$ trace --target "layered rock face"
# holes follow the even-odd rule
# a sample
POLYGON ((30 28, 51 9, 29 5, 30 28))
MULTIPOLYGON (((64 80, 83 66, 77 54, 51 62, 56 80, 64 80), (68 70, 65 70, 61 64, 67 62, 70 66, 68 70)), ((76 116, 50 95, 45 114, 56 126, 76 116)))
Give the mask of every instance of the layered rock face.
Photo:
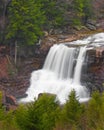
POLYGON ((84 68, 85 69, 83 73, 82 80, 82 81, 86 82, 86 85, 92 93, 93 91, 98 90, 99 92, 103 92, 104 90, 104 47, 100 47, 92 50, 87 51, 87 55, 84 68))

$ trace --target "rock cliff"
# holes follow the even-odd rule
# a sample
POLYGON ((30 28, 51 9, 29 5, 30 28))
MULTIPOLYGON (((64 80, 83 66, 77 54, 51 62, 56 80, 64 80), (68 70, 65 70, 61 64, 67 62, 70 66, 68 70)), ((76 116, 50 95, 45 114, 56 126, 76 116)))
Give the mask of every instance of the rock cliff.
POLYGON ((82 82, 86 83, 85 85, 88 87, 91 93, 94 91, 98 90, 99 92, 103 92, 104 90, 104 46, 102 47, 98 47, 98 48, 87 51, 86 61, 85 62, 82 72, 82 82))

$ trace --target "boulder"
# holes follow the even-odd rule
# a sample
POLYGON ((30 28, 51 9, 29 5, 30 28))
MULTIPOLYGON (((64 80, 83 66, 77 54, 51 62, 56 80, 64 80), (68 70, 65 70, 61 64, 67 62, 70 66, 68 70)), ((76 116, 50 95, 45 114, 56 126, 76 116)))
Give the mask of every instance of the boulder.
POLYGON ((87 22, 86 27, 91 30, 96 30, 97 29, 95 25, 88 23, 87 22))
POLYGON ((16 106, 17 104, 16 98, 14 96, 10 95, 6 95, 5 99, 6 97, 6 104, 8 104, 16 106))

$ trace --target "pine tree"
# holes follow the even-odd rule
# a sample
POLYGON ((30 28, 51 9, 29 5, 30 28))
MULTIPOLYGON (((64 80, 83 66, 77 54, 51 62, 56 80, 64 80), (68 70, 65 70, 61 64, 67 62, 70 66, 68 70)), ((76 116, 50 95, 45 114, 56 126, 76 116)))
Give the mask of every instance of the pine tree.
POLYGON ((55 96, 43 94, 40 98, 33 103, 29 104, 28 106, 23 108, 23 107, 17 110, 16 116, 16 120, 21 129, 22 130, 53 130, 53 129, 55 126, 56 119, 58 118, 59 110, 58 102, 56 101, 55 100, 55 96), (22 123, 21 121, 22 119, 22 123))
POLYGON ((85 0, 87 1, 83 1, 84 5, 83 10, 84 14, 83 19, 84 17, 84 24, 86 24, 87 20, 95 17, 94 14, 92 1, 90 0, 85 0))
POLYGON ((92 95, 92 99, 89 101, 88 105, 87 114, 88 122, 88 126, 93 129, 99 130, 100 129, 104 129, 104 101, 103 103, 104 99, 104 94, 101 95, 98 91, 96 93, 95 91, 92 95))
POLYGON ((44 10, 45 18, 46 16, 46 21, 44 25, 44 26, 47 30, 51 30, 50 29, 55 27, 60 26, 63 24, 64 24, 63 14, 64 12, 64 8, 59 7, 62 5, 56 3, 58 2, 55 0, 37 0, 39 1, 35 0, 36 3, 40 3, 42 5, 41 8, 42 13, 44 10), (48 26, 47 24, 48 22, 48 26))
POLYGON ((15 43, 16 41, 19 44, 30 44, 30 45, 35 43, 39 37, 40 36, 42 35, 42 26, 45 20, 44 13, 45 12, 41 12, 40 7, 41 9, 41 4, 36 4, 34 0, 24 1, 26 0, 17 1, 19 0, 12 0, 9 6, 8 11, 9 24, 8 25, 6 38, 11 40, 11 41, 15 43))
POLYGON ((79 27, 82 23, 82 18, 84 14, 83 10, 84 6, 83 0, 73 0, 72 4, 73 14, 73 25, 78 25, 79 27))
POLYGON ((79 126, 79 124, 81 117, 83 113, 83 109, 82 105, 81 105, 76 97, 76 94, 74 90, 70 93, 69 98, 66 103, 63 109, 63 115, 62 119, 63 117, 62 122, 66 123, 65 124, 66 127, 68 125, 69 128, 74 128, 79 126))

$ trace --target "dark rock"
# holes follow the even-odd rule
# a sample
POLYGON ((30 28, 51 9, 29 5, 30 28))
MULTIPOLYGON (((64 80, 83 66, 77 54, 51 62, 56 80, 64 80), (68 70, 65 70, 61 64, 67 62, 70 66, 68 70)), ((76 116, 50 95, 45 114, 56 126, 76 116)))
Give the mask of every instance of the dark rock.
POLYGON ((96 21, 91 19, 88 19, 87 22, 87 24, 90 24, 96 26, 96 21))
POLYGON ((54 32, 55 35, 60 34, 64 33, 63 32, 63 30, 61 29, 55 29, 54 32))
POLYGON ((20 95, 16 97, 17 99, 17 100, 22 98, 26 98, 28 95, 25 93, 21 95, 19 94, 20 95))
POLYGON ((6 103, 12 105, 16 106, 17 104, 16 98, 14 96, 10 95, 6 95, 6 103))
POLYGON ((86 27, 91 30, 96 30, 97 29, 95 25, 88 23, 87 22, 86 27))
POLYGON ((91 50, 88 50, 87 53, 86 59, 83 66, 82 71, 82 77, 81 81, 82 83, 86 83, 86 85, 84 84, 89 89, 91 93, 96 90, 100 91, 98 92, 103 92, 104 90, 104 62, 103 47, 98 47, 100 48, 95 48, 91 50))

